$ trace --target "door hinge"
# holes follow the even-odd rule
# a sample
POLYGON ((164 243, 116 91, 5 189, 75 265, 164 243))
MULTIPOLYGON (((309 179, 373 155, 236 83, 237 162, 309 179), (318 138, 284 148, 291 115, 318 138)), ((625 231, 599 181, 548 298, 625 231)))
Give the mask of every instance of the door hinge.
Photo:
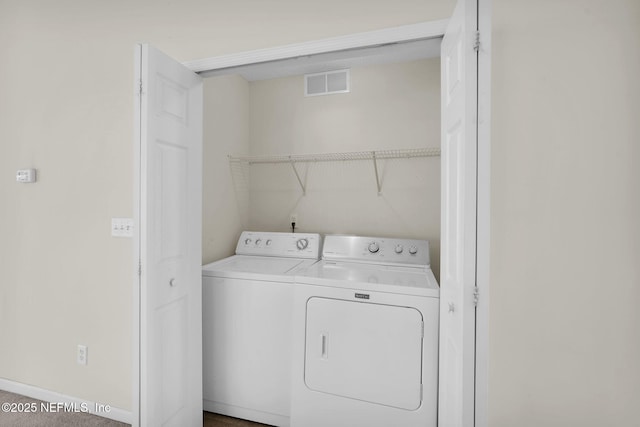
POLYGON ((142 80, 139 80, 138 85, 138 95, 142 95, 143 91, 143 84, 142 80))
POLYGON ((478 31, 476 31, 474 37, 473 48, 475 52, 478 52, 480 47, 480 32, 478 31))
POLYGON ((141 276, 142 270, 141 260, 140 262, 139 260, 138 271, 138 275, 141 276))
POLYGON ((473 296, 474 306, 478 307, 477 306, 479 301, 479 288, 476 286, 475 285, 473 292, 473 296))

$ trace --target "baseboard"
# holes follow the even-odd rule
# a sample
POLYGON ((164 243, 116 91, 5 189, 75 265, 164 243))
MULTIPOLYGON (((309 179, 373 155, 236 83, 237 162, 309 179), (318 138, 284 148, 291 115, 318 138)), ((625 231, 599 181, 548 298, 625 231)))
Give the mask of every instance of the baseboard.
POLYGON ((132 422, 132 413, 122 409, 111 407, 109 411, 95 411, 99 405, 98 403, 58 393, 30 385, 20 383, 6 379, 0 378, 0 389, 5 391, 22 395, 47 402, 74 404, 87 408, 87 412, 98 416, 129 424, 132 422))

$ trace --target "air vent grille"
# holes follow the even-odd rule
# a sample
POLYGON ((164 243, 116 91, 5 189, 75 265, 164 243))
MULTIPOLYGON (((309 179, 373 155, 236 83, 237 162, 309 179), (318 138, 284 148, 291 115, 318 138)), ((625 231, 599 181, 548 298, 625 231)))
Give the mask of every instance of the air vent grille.
POLYGON ((348 69, 327 72, 310 74, 305 74, 305 96, 311 96, 324 95, 338 93, 346 93, 350 91, 350 74, 348 69))

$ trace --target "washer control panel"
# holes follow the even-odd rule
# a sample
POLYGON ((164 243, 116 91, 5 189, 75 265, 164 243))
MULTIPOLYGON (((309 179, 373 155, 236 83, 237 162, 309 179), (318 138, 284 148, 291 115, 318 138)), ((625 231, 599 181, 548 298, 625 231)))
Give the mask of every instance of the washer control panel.
POLYGON ((327 235, 324 240, 322 259, 329 260, 346 260, 375 263, 420 266, 430 267, 429 241, 424 240, 371 237, 336 235, 327 235))
POLYGON ((241 235, 236 248, 236 254, 243 255, 289 257, 311 259, 319 259, 321 239, 319 234, 307 233, 254 232, 244 231, 241 235))

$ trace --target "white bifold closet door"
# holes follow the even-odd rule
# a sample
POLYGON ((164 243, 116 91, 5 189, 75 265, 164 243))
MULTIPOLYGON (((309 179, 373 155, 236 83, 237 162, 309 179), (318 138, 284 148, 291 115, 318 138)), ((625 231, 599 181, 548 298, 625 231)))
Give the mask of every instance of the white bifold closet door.
POLYGON ((439 361, 440 365, 438 427, 470 427, 474 425, 475 373, 475 333, 476 311, 474 297, 476 286, 476 218, 477 122, 477 52, 475 48, 477 24, 477 0, 459 0, 447 28, 441 47, 441 101, 442 105, 441 142, 442 203, 441 238, 440 349, 439 361))
POLYGON ((142 426, 171 426, 182 427, 202 425, 202 291, 201 279, 202 119, 203 87, 201 78, 178 62, 148 45, 140 45, 138 69, 140 88, 138 109, 140 176, 139 228, 140 236, 140 281, 139 418, 133 417, 142 426))

